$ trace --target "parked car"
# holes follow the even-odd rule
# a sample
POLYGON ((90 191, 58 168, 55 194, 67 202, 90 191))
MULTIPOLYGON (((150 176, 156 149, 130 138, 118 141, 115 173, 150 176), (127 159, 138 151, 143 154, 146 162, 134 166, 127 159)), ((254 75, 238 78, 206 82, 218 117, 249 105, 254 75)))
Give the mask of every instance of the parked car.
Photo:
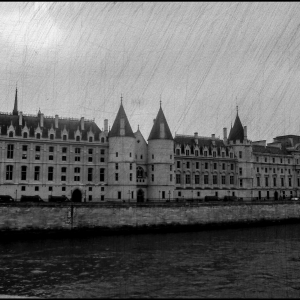
POLYGON ((0 195, 0 203, 7 203, 14 202, 14 200, 11 196, 7 195, 0 195))
POLYGON ((49 196, 49 202, 57 202, 55 203, 62 202, 71 202, 71 201, 68 197, 64 196, 49 196))
POLYGON ((238 201, 238 198, 235 196, 224 196, 223 201, 238 201))
POLYGON ((205 196, 204 200, 205 202, 214 201, 220 201, 220 198, 216 196, 205 196))
POLYGON ((36 195, 32 196, 26 196, 22 195, 20 201, 21 202, 46 202, 42 200, 40 196, 36 195))

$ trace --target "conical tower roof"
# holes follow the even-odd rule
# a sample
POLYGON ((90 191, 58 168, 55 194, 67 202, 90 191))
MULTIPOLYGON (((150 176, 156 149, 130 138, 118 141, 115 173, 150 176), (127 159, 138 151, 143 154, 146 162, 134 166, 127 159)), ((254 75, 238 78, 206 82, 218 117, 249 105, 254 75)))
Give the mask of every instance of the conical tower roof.
POLYGON ((108 136, 111 137, 119 137, 124 136, 131 137, 135 137, 127 117, 123 106, 121 101, 121 104, 118 112, 114 122, 108 136), (121 125, 124 130, 123 133, 125 134, 121 134, 121 125))
POLYGON ((161 106, 160 107, 159 111, 155 120, 151 131, 149 136, 148 141, 150 140, 159 139, 164 139, 173 140, 173 138, 167 122, 162 109, 161 106))
POLYGON ((238 115, 238 113, 237 113, 235 121, 233 126, 230 131, 229 135, 228 140, 237 141, 235 140, 240 140, 242 142, 244 139, 244 130, 242 124, 238 115))

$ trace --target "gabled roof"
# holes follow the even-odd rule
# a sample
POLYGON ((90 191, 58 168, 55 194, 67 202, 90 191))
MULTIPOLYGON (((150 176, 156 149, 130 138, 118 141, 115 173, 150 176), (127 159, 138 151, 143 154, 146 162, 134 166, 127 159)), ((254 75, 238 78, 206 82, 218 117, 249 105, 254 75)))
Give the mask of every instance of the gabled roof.
POLYGON ((121 135, 120 133, 121 119, 124 119, 125 125, 125 134, 121 136, 134 137, 135 137, 127 117, 123 106, 121 102, 121 104, 120 107, 114 122, 110 131, 108 135, 108 137, 120 137, 121 135))
POLYGON ((289 154, 287 150, 284 148, 281 149, 277 147, 267 146, 253 145, 252 148, 253 153, 259 153, 272 154, 285 155, 289 154))
POLYGON ((235 140, 240 140, 242 142, 244 139, 244 130, 242 124, 238 115, 237 113, 237 115, 234 124, 234 125, 231 129, 229 135, 228 140, 237 141, 235 140))
POLYGON ((160 134, 160 124, 164 124, 164 137, 163 139, 173 140, 173 138, 167 122, 161 107, 160 107, 159 111, 155 120, 151 131, 149 136, 148 140, 161 139, 160 134))
MULTIPOLYGON (((15 136, 21 136, 22 129, 25 125, 25 122, 29 130, 29 137, 34 137, 35 130, 39 125, 41 129, 42 133, 42 138, 48 138, 48 129, 49 131, 53 125, 54 129, 55 121, 55 117, 44 117, 44 124, 42 128, 40 122, 40 118, 37 114, 36 116, 32 115, 28 116, 24 115, 22 117, 22 126, 19 125, 19 116, 11 114, 0 114, 0 135, 7 135, 7 130, 11 124, 12 124, 15 129, 15 136)), ((55 129, 56 133, 56 138, 61 138, 61 132, 65 127, 69 134, 69 139, 75 139, 74 134, 78 127, 82 135, 81 139, 86 140, 91 127, 94 134, 95 141, 99 141, 99 134, 101 131, 94 121, 84 120, 84 130, 80 130, 80 120, 78 119, 59 118, 58 123, 58 127, 59 128, 55 129)))
MULTIPOLYGON (((224 140, 210 138, 208 137, 198 137, 197 140, 198 140, 198 144, 197 144, 199 148, 202 147, 226 147, 223 141, 224 140)), ((195 137, 191 136, 178 136, 176 135, 174 139, 175 146, 177 144, 183 145, 196 146, 195 139, 195 137)))

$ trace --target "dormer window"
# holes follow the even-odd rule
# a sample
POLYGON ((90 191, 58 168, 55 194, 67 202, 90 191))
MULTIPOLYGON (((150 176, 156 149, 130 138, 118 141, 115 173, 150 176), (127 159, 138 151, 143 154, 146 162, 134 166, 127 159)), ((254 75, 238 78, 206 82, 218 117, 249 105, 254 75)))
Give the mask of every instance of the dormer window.
POLYGON ((76 141, 80 141, 80 136, 76 136, 76 141))
POLYGON ((39 133, 37 133, 36 136, 37 139, 40 139, 41 138, 41 134, 39 133))
POLYGON ((89 137, 89 142, 93 142, 93 137, 89 137))
POLYGON ((105 141, 104 137, 101 138, 101 143, 104 143, 105 141))
POLYGON ((23 138, 27 138, 28 137, 28 133, 26 132, 23 133, 23 138))
POLYGON ((13 132, 11 130, 9 133, 9 137, 13 137, 13 132))
POLYGON ((54 138, 54 134, 50 134, 50 140, 53 140, 54 138))
POLYGON ((67 135, 63 135, 63 140, 67 140, 67 135))
POLYGON ((190 155, 190 151, 188 150, 186 150, 186 156, 190 155))

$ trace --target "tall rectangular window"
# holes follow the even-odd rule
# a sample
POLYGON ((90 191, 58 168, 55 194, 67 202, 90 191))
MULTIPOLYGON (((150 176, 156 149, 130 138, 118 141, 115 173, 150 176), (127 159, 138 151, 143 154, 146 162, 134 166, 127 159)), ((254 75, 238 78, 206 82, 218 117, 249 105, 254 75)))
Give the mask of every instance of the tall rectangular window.
POLYGON ((11 165, 7 165, 6 168, 6 180, 12 180, 13 178, 13 166, 11 165))
POLYGON ((130 170, 132 170, 132 164, 131 162, 129 168, 130 166, 130 170))
POLYGON ((75 148, 75 152, 76 154, 80 154, 81 150, 81 148, 75 148))
POLYGON ((234 176, 230 176, 230 184, 233 185, 234 183, 234 176))
POLYGON ((9 144, 7 148, 7 158, 9 159, 13 159, 14 144, 13 146, 13 144, 9 144))
POLYGON ((284 187, 284 178, 282 176, 281 181, 281 186, 284 187))
POLYGON ((196 162, 196 169, 199 169, 199 162, 196 162))
POLYGON ((115 163, 115 169, 118 170, 118 163, 115 163))
POLYGON ((195 184, 200 184, 200 176, 201 175, 197 174, 195 176, 195 184))
POLYGON ((239 158, 242 158, 242 151, 239 151, 239 158))
POLYGON ((277 183, 276 181, 276 177, 273 177, 273 186, 276 187, 277 183))
POLYGON ((35 166, 34 171, 34 180, 37 181, 40 179, 40 167, 39 166, 35 166))
POLYGON ((177 161, 177 168, 180 168, 181 166, 181 162, 179 161, 177 161))
POLYGON ((240 179, 240 187, 243 187, 243 181, 244 180, 240 179))
POLYGON ((27 171, 27 167, 25 166, 21 166, 21 180, 26 180, 27 171))
POLYGON ((181 182, 181 175, 180 174, 176 174, 176 184, 180 184, 181 182))
POLYGON ((100 168, 100 182, 104 182, 105 180, 105 169, 104 168, 100 168))
POLYGON ((204 175, 204 184, 209 184, 209 179, 208 175, 204 175))
POLYGON ((289 183, 289 187, 293 186, 292 185, 292 181, 290 177, 288 179, 289 183))
POLYGON ((93 181, 93 168, 88 168, 88 181, 93 181))
POLYGON ((260 177, 257 177, 257 186, 260 186, 260 177))
POLYGON ((217 163, 214 163, 214 168, 216 171, 217 167, 217 163))
POLYGON ((121 191, 118 191, 118 199, 121 199, 121 191))
POLYGON ((51 167, 48 167, 48 181, 53 181, 53 169, 55 168, 51 167))
POLYGON ((132 181, 132 173, 130 173, 129 176, 129 180, 132 181))
POLYGON ((205 165, 205 169, 208 169, 208 163, 206 161, 205 165))
POLYGON ((222 184, 225 185, 226 183, 226 179, 225 175, 222 175, 221 180, 222 180, 222 184))
POLYGON ((234 170, 234 164, 231 164, 231 170, 234 170))
POLYGON ((80 168, 79 167, 75 167, 74 169, 74 173, 76 173, 76 175, 74 177, 74 181, 80 181, 80 175, 77 174, 80 174, 80 168))
POLYGON ((170 181, 172 182, 173 177, 171 173, 170 176, 170 181))
POLYGON ((186 168, 189 169, 190 167, 190 162, 187 161, 186 164, 186 168))
POLYGON ((213 184, 217 184, 217 175, 213 175, 213 184))
POLYGON ((239 168, 239 174, 241 177, 242 173, 242 168, 239 168))
POLYGON ((190 184, 191 182, 191 175, 190 174, 186 174, 186 184, 190 184))
POLYGON ((118 173, 115 173, 115 181, 119 181, 118 180, 119 176, 118 178, 118 173))
POLYGON ((154 182, 154 174, 152 174, 151 177, 152 182, 154 182))
POLYGON ((54 152, 54 147, 52 146, 49 147, 49 152, 52 152, 50 153, 54 152))
POLYGON ((268 177, 265 177, 265 186, 268 187, 268 177))

